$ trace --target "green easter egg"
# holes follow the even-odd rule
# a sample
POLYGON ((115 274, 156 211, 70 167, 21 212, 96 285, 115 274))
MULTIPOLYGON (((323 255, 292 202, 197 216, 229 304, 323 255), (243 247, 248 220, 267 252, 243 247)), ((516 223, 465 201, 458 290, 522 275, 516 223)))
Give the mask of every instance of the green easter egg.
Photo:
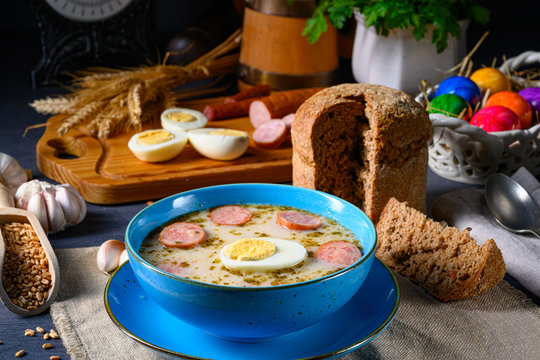
POLYGON ((434 98, 430 103, 427 109, 429 113, 440 113, 449 116, 454 117, 458 117, 461 113, 461 118, 468 121, 472 116, 472 110, 468 102, 460 96, 455 94, 443 94, 434 98))

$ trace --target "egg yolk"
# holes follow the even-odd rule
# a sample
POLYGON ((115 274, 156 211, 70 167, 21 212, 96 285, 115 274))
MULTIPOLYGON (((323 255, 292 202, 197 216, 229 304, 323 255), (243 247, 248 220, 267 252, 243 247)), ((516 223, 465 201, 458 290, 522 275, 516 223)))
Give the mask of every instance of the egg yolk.
POLYGON ((244 136, 245 134, 245 132, 239 130, 229 129, 217 129, 219 130, 214 130, 209 132, 208 134, 211 135, 234 136, 244 136))
POLYGON ((174 139, 174 135, 168 132, 160 130, 152 131, 145 132, 140 134, 137 140, 137 144, 142 145, 153 145, 163 143, 174 139))
POLYGON ((178 122, 192 122, 197 120, 196 117, 190 114, 176 111, 178 112, 172 112, 167 114, 166 117, 171 120, 178 122))
POLYGON ((245 238, 243 239, 237 240, 230 245, 227 249, 230 258, 234 260, 245 261, 255 261, 264 259, 269 257, 273 255, 276 251, 276 245, 270 242, 266 241, 262 239, 257 239, 245 238))

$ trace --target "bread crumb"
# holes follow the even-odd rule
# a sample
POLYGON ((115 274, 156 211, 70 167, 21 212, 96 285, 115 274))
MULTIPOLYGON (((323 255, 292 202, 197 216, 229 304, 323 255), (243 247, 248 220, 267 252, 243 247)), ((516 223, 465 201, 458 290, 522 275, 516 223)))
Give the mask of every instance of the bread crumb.
POLYGON ((445 226, 427 217, 404 202, 391 198, 384 209, 376 228, 378 239, 376 256, 389 267, 397 271, 422 287, 433 296, 444 301, 466 299, 483 293, 502 280, 505 274, 505 264, 501 253, 494 240, 490 239, 481 246, 470 236, 468 230, 461 231, 455 227, 445 226))

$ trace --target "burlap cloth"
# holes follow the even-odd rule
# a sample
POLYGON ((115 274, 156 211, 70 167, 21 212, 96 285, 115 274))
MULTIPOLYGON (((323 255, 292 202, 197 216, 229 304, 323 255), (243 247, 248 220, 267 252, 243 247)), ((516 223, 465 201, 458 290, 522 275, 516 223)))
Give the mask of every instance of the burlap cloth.
MULTIPOLYGON (((540 309, 520 292, 504 281, 488 292, 476 298, 457 302, 442 303, 428 295, 420 288, 397 274, 401 295, 400 307, 394 321, 380 336, 361 348, 343 356, 342 359, 506 359, 540 359, 540 309)), ((108 360, 113 359, 161 359, 160 355, 129 338, 113 324, 106 312, 104 305, 104 290, 108 277, 97 270, 96 259, 97 248, 62 249, 56 250, 61 270, 62 282, 58 298, 52 305, 50 310, 56 327, 72 359, 108 360)), ((275 358, 280 359, 278 349, 275 358)))

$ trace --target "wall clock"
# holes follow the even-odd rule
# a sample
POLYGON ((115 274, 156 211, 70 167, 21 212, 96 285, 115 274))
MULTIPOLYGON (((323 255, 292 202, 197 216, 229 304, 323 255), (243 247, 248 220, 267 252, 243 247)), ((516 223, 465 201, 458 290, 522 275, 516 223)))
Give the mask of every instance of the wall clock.
POLYGON ((112 67, 141 65, 149 59, 147 32, 149 25, 149 18, 150 0, 34 0, 33 5, 37 18, 41 44, 42 56, 37 65, 31 72, 34 87, 41 85, 51 85, 67 79, 67 74, 92 66, 103 66, 112 67))
POLYGON ((103 20, 117 14, 127 7, 134 0, 45 0, 47 4, 62 16, 71 20, 85 22, 91 22, 103 20))

